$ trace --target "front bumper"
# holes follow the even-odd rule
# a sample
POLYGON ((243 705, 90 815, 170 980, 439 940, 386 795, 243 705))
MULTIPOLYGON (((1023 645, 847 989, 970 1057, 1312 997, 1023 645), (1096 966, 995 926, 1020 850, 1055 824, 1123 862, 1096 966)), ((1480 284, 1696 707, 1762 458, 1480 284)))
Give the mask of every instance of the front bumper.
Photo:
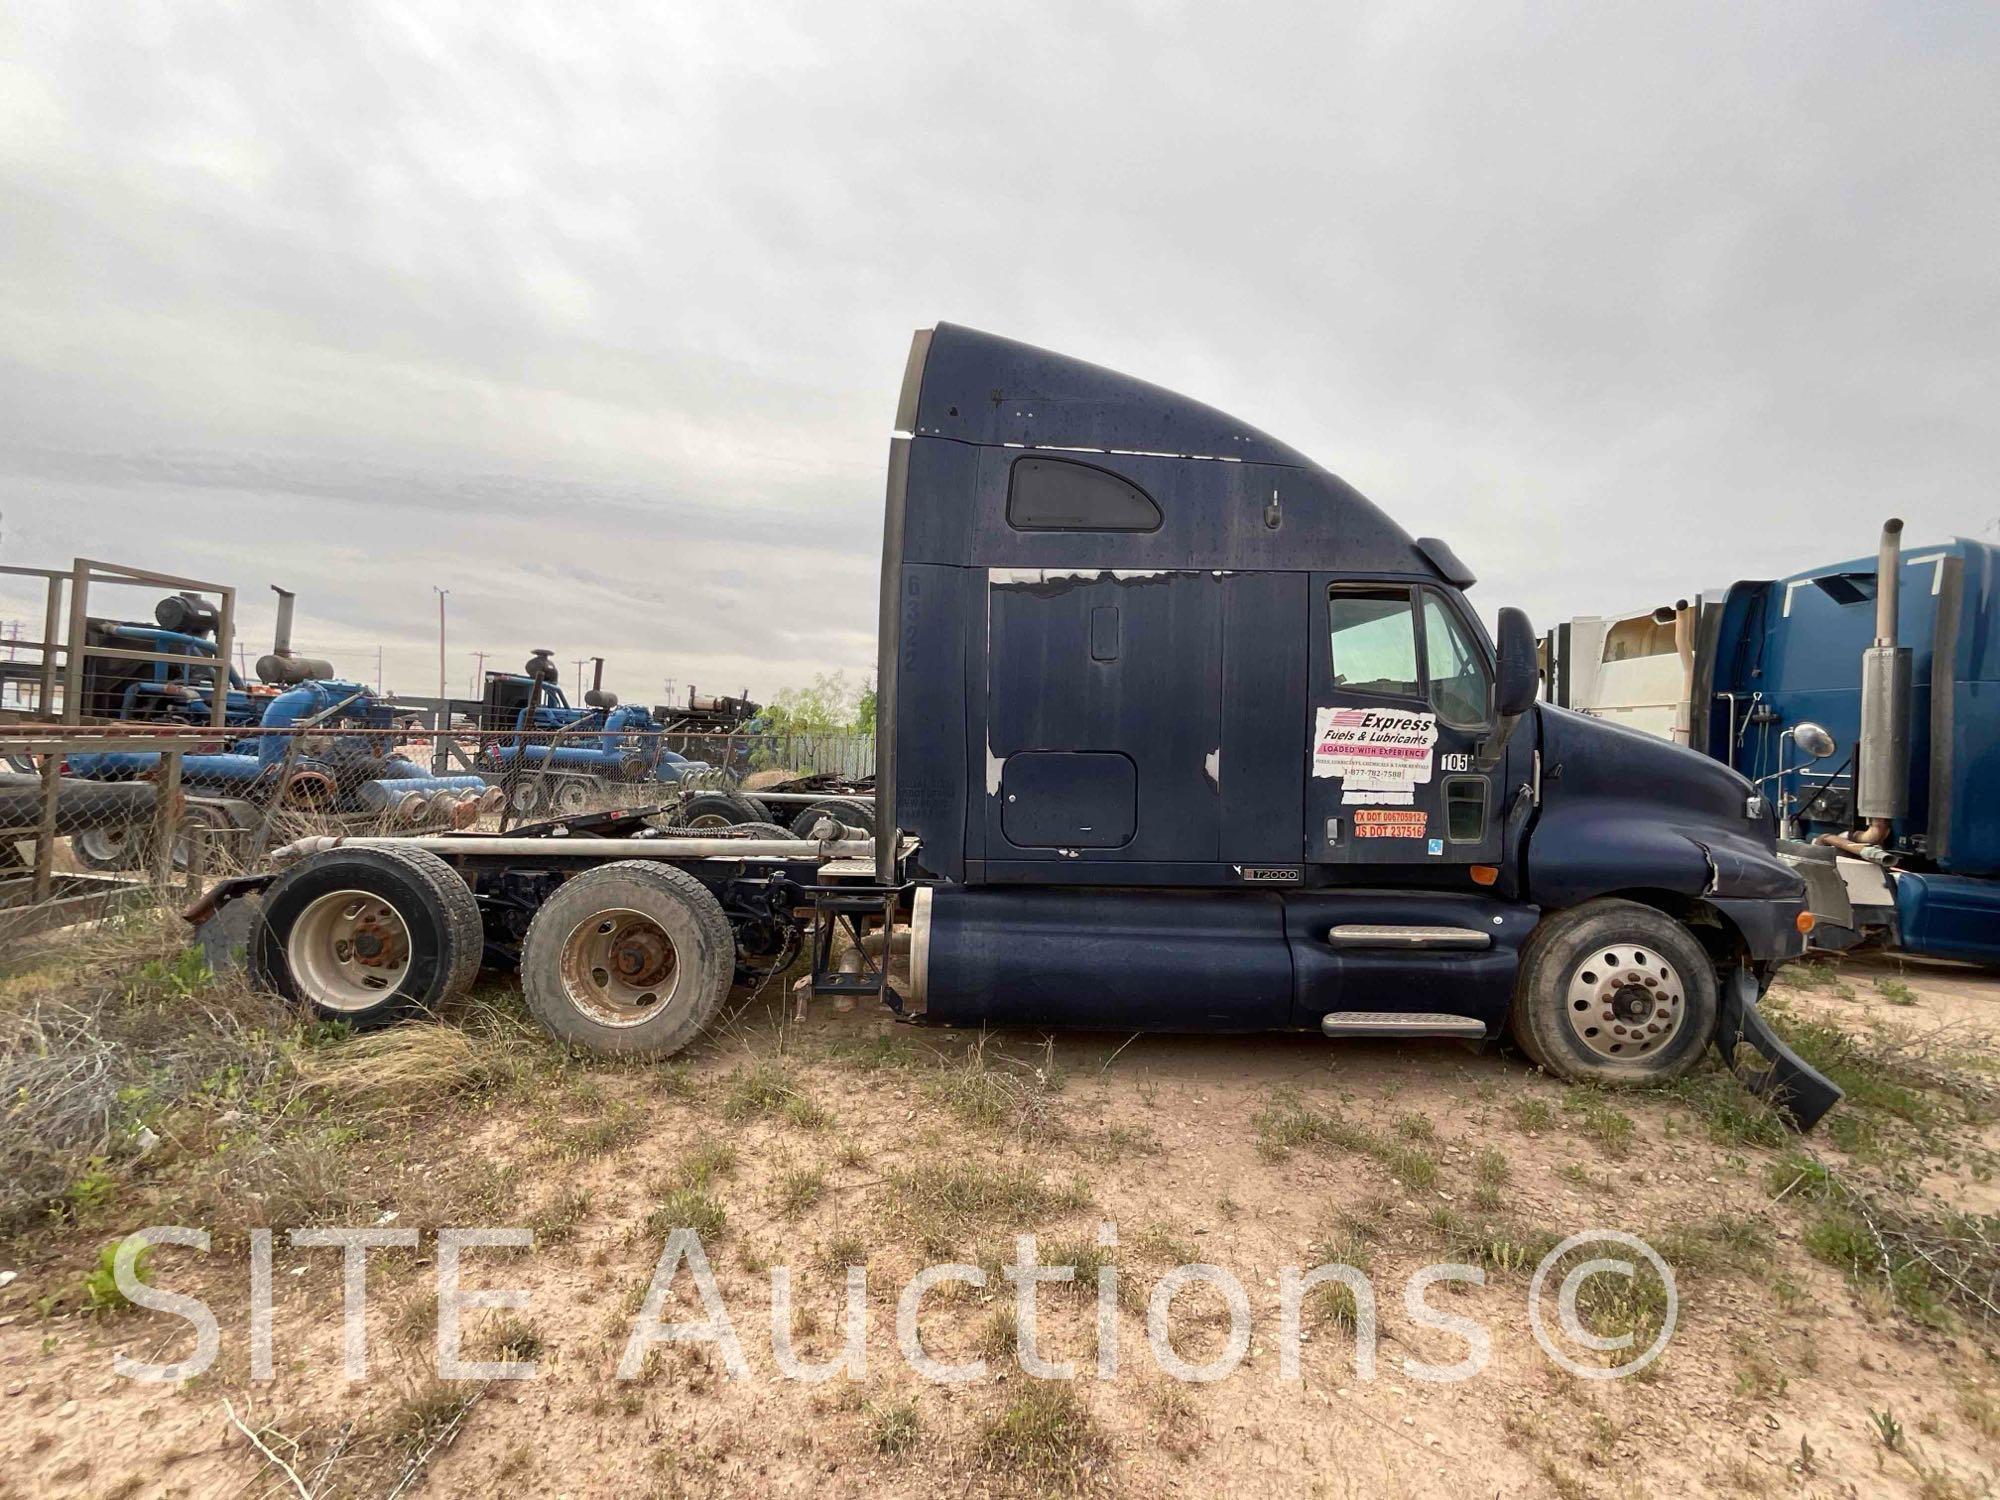
POLYGON ((1796 899, 1761 897, 1751 898, 1707 897, 1708 902, 1732 922, 1742 935, 1752 960, 1760 964, 1770 964, 1801 956, 1806 950, 1807 940, 1799 925, 1800 916, 1808 910, 1808 901, 1802 895, 1796 899))
POLYGON ((1844 1096, 1843 1091, 1793 1052, 1758 1012, 1759 983, 1752 969, 1741 966, 1723 977, 1717 1044, 1723 1059, 1745 1089, 1769 1103, 1802 1132, 1810 1130, 1844 1096), (1763 1068, 1739 1059, 1739 1049, 1746 1045, 1762 1058, 1763 1068))

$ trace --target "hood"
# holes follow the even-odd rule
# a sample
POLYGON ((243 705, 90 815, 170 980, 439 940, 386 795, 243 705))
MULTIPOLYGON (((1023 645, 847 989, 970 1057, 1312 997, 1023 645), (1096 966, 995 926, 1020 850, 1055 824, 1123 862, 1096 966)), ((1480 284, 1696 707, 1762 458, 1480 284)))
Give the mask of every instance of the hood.
POLYGON ((1734 769, 1688 748, 1606 720, 1544 703, 1540 708, 1544 781, 1558 779, 1566 793, 1638 795, 1661 806, 1727 819, 1733 827, 1762 836, 1765 846, 1775 849, 1775 819, 1768 813, 1755 821, 1745 816, 1746 801, 1756 792, 1753 784, 1734 769))
POLYGON ((1530 864, 1540 864, 1548 890, 1537 895, 1551 904, 1568 904, 1553 893, 1575 898, 1621 888, 1654 887, 1696 895, 1790 899, 1798 894, 1800 879, 1776 854, 1776 822, 1768 807, 1751 817, 1752 783, 1731 768, 1687 748, 1580 713, 1545 704, 1538 705, 1543 797, 1530 864), (1590 889, 1566 890, 1568 876, 1580 877, 1590 889))

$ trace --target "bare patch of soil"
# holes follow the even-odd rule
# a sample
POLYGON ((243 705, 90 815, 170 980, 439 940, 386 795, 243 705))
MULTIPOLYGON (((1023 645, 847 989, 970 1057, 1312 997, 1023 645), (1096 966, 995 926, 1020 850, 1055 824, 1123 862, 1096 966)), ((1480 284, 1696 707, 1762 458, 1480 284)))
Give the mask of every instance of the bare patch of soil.
MULTIPOLYGON (((1837 1258, 1842 1191, 1920 1218, 1994 1211, 1989 1062, 2000 1048, 2000 980, 1870 959, 1810 973, 1779 995, 1784 1024, 1826 1046, 1851 1041, 1868 1098, 1802 1150, 1716 1071, 1675 1093, 1607 1095, 1565 1087, 1501 1053, 1298 1038, 959 1037, 826 1010, 796 1024, 776 983, 688 1059, 648 1068, 579 1063, 500 1023, 518 1003, 497 988, 469 1055, 409 1027, 420 1068, 397 1107, 365 1088, 332 1088, 350 1041, 300 1042, 296 1085, 266 1104, 239 1102, 274 1151, 318 1128, 340 1187, 261 1205, 227 1195, 253 1179, 233 1156, 219 1176, 172 1149, 103 1173, 110 1186, 6 1245, 0 1310, 0 1494, 971 1495, 1979 1495, 1991 1492, 2000 1419, 1991 1322, 1956 1287, 1837 1258), (1557 1366, 1531 1335, 1528 1281, 1549 1243, 1587 1228, 1631 1231, 1659 1248, 1675 1271, 1679 1320, 1658 1363, 1627 1380, 1589 1380, 1557 1366), (143 1224, 215 1219, 211 1252, 156 1250, 151 1281, 207 1300, 220 1322, 221 1354, 209 1372, 172 1386, 114 1375, 112 1357, 185 1358, 189 1325, 165 1312, 90 1310, 86 1286, 106 1240, 143 1224), (1243 1359, 1213 1381, 1183 1384, 1162 1373, 1146 1341, 1147 1306, 1162 1275, 1192 1261, 1226 1268, 1248 1294, 1253 1330, 1243 1359), (671 1227, 696 1225, 750 1373, 734 1379, 714 1346, 660 1343, 619 1380, 636 1314, 671 1227), (466 1250, 465 1286, 525 1292, 526 1306, 466 1314, 469 1354, 535 1362, 536 1379, 436 1380, 438 1229, 472 1225, 532 1227, 533 1250, 466 1250), (366 1379, 342 1379, 341 1252, 290 1247, 285 1229, 320 1222, 419 1230, 419 1244, 369 1255, 366 1379), (1351 1299, 1308 1295, 1297 1379, 1284 1376, 1279 1277, 1331 1259, 1361 1266, 1377 1288, 1380 1342, 1372 1379, 1357 1371, 1351 1299), (772 1340, 772 1267, 791 1267, 797 1358, 826 1361, 840 1350, 845 1266, 867 1266, 865 1378, 782 1379, 772 1340), (1072 1385, 1032 1378, 1016 1360, 1013 1288, 1000 1271, 1031 1232, 1043 1262, 1078 1264, 1078 1284, 1040 1289, 1039 1355, 1077 1366, 1072 1385), (1485 1282, 1432 1287, 1430 1306, 1475 1321, 1491 1340, 1486 1371, 1456 1384, 1424 1380, 1405 1363, 1449 1364, 1467 1356, 1466 1338, 1412 1318, 1403 1299, 1410 1273, 1438 1261, 1479 1266, 1485 1282), (950 1259, 985 1269, 987 1286, 939 1285, 923 1300, 919 1332, 933 1359, 987 1362, 984 1379, 934 1384, 898 1353, 897 1293, 920 1266, 950 1259), (273 1378, 251 1380, 248 1231, 275 1225, 273 1378), (1098 1270, 1115 1271, 1116 1375, 1099 1374, 1098 1270)), ((1215 1288, 1193 1284, 1170 1301, 1174 1350, 1196 1364, 1224 1352, 1229 1316, 1215 1288)), ((1651 1338, 1659 1311, 1638 1293, 1598 1305, 1590 1326, 1651 1338)), ((684 1267, 661 1317, 704 1316, 684 1267)), ((365 1043, 392 1057, 400 1031, 365 1043)))

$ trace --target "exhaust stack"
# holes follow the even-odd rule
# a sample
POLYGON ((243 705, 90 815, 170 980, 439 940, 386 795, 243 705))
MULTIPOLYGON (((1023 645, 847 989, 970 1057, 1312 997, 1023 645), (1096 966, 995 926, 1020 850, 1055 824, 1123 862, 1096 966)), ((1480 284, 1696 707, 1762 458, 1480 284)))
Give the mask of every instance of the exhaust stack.
POLYGON ((333 678, 332 664, 326 660, 298 657, 291 648, 295 593, 273 584, 272 591, 278 595, 277 614, 272 653, 259 659, 256 669, 259 680, 271 685, 295 685, 309 681, 333 678))
POLYGON ((592 658, 594 666, 591 688, 584 694, 584 704, 590 708, 608 709, 617 707, 619 701, 616 694, 603 689, 602 682, 605 660, 602 656, 592 658))
POLYGON ((1862 819, 1893 819, 1905 816, 1908 809, 1910 705, 1912 670, 1911 649, 1897 643, 1902 520, 1893 518, 1884 523, 1878 550, 1875 638, 1862 660, 1856 811, 1862 819))

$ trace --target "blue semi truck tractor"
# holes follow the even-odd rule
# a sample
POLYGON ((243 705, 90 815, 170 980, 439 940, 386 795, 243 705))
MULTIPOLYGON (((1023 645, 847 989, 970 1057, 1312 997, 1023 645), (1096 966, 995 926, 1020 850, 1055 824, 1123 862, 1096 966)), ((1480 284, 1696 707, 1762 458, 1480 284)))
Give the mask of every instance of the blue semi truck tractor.
POLYGON ((437 1002, 488 960, 517 964, 530 1008, 561 1039, 600 1052, 669 1054, 701 1034, 736 976, 771 971, 808 945, 815 994, 871 993, 913 1024, 1041 1026, 1512 1040, 1559 1077, 1650 1086, 1684 1075, 1715 1044, 1750 1085, 1808 1127, 1840 1097, 1767 1028, 1757 1003, 1775 968, 1802 951, 1809 920, 1802 877, 1777 854, 1771 808, 1741 774, 1701 754, 1536 702, 1535 636, 1520 610, 1499 610, 1496 641, 1465 601, 1474 576, 1444 541, 1411 537, 1372 502, 1302 454, 1217 410, 1106 368, 944 323, 914 337, 889 456, 880 602, 875 838, 828 817, 800 838, 661 830, 619 813, 508 835, 306 839, 285 849, 282 872, 226 884, 192 912, 279 992, 359 1021, 437 1002))
POLYGON ((1703 603, 1689 695, 1692 744, 1749 776, 1771 797, 1786 839, 1779 846, 1808 879, 1817 945, 1840 949, 1866 940, 1922 956, 2000 965, 2000 802, 1990 796, 2000 772, 2000 548, 1965 538, 1923 548, 1904 546, 1900 519, 1885 523, 1875 556, 1807 570, 1787 578, 1740 582, 1703 603))

